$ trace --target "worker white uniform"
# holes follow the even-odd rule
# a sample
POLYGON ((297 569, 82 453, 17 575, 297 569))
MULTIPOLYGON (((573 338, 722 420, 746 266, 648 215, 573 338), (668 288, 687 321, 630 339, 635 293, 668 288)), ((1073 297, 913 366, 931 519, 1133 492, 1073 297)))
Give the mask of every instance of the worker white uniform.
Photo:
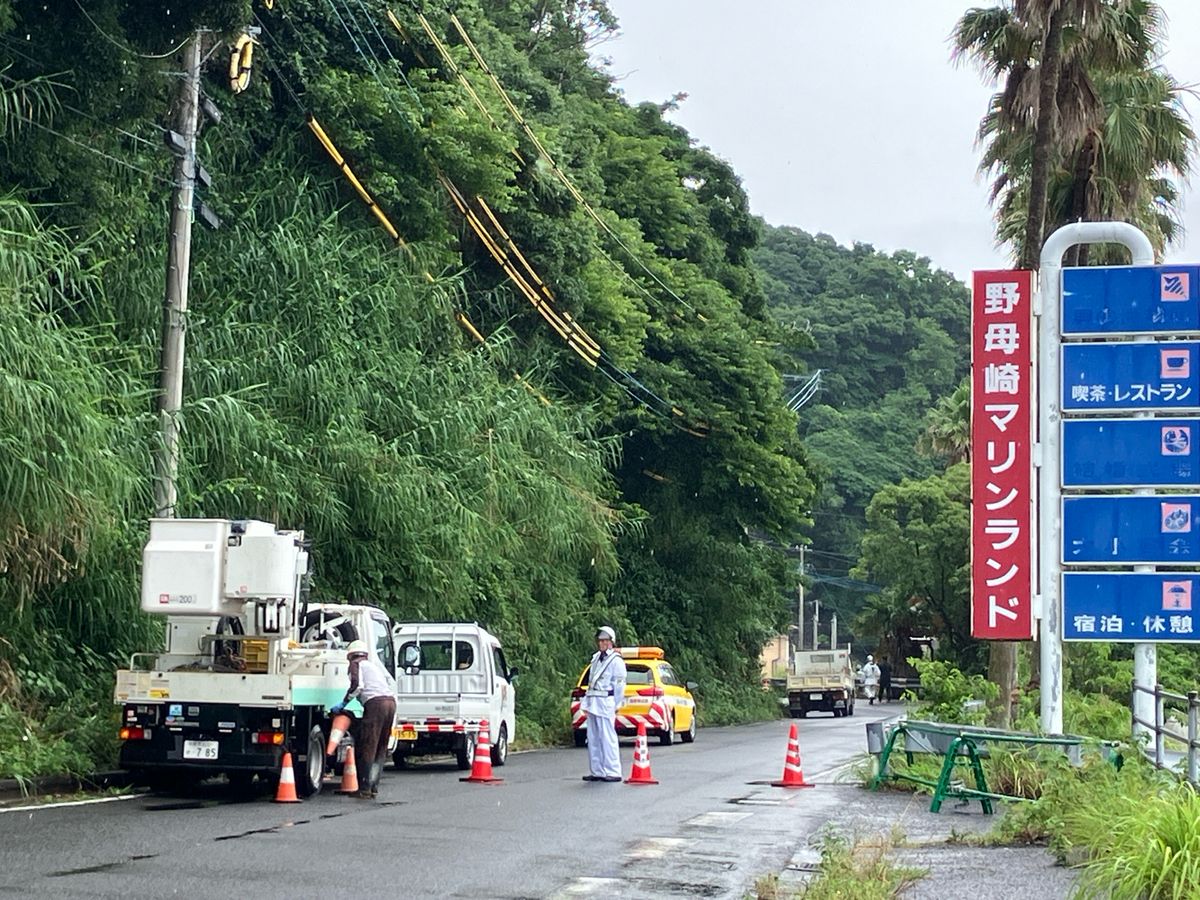
POLYGON ((866 664, 859 670, 863 677, 864 687, 864 693, 872 706, 878 692, 878 687, 881 671, 874 661, 872 656, 868 656, 866 664))
POLYGON ((616 711, 623 702, 627 673, 625 661, 614 648, 593 655, 590 665, 589 683, 580 707, 586 715, 587 744, 589 753, 590 780, 621 781, 621 767, 615 723, 616 711))

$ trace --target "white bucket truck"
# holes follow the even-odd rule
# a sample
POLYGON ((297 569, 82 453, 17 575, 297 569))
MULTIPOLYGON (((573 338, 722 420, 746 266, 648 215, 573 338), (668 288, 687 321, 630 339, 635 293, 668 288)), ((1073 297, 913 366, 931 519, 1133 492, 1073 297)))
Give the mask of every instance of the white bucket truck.
POLYGON ((302 531, 280 531, 264 521, 213 519, 153 519, 143 557, 141 609, 167 618, 165 646, 160 652, 134 654, 128 668, 117 671, 114 701, 122 707, 120 765, 141 782, 161 787, 176 786, 220 773, 247 787, 255 774, 267 780, 278 779, 283 751, 291 750, 298 792, 302 797, 320 791, 329 723, 325 710, 343 698, 348 686, 347 644, 361 638, 394 678, 396 661, 390 617, 378 608, 362 605, 308 603, 308 556, 302 531))
POLYGON ((417 651, 417 666, 398 676, 395 764, 401 769, 410 756, 453 753, 461 770, 471 768, 482 719, 488 720, 493 765, 500 766, 506 761, 510 741, 515 737, 515 687, 516 669, 509 666, 498 638, 475 623, 402 623, 396 627, 396 640, 401 657, 411 659, 412 647, 417 651))

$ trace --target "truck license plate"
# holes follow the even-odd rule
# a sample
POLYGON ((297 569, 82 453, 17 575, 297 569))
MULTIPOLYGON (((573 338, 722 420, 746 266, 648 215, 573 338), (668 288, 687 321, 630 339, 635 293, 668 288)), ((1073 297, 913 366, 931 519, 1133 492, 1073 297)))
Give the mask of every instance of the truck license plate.
POLYGON ((185 740, 183 754, 184 759, 203 760, 216 760, 218 757, 218 741, 205 741, 185 740))
POLYGON ((809 700, 819 700, 823 699, 823 694, 819 693, 809 693, 809 700))
POLYGON ((399 740, 408 740, 415 741, 417 738, 417 733, 415 729, 402 728, 399 732, 399 740))

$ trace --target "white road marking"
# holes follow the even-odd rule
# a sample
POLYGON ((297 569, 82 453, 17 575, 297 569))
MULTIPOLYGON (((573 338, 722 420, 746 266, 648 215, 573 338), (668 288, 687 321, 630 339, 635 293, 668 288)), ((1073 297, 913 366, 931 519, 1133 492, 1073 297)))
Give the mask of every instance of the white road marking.
POLYGON ((707 812, 687 820, 682 824, 694 826, 721 826, 733 824, 752 815, 747 812, 707 812))
POLYGON ((659 859, 671 852, 691 845, 696 843, 690 839, 666 837, 652 837, 638 842, 627 854, 631 859, 640 860, 659 859))
POLYGON ((609 896, 613 896, 613 890, 622 883, 621 879, 596 877, 580 877, 573 882, 551 896, 552 900, 556 898, 562 898, 584 896, 601 892, 609 896))
POLYGON ((0 808, 0 814, 27 811, 34 811, 99 804, 103 803, 116 802, 134 799, 143 795, 135 794, 123 795, 72 801, 68 801, 12 807, 0 808))

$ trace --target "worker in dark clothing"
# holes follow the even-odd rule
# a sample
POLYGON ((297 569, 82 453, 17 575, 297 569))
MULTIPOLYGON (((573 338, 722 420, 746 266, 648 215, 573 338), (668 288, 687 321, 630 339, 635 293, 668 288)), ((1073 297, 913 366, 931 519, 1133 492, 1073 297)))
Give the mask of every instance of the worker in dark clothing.
POLYGON ((396 712, 395 682, 380 661, 370 658, 367 643, 357 639, 348 646, 350 688, 343 699, 329 710, 332 715, 341 712, 350 700, 358 698, 364 710, 355 743, 355 760, 360 779, 360 789, 355 796, 364 799, 372 799, 376 797, 396 712))
POLYGON ((880 660, 879 665, 880 674, 879 677, 879 691, 881 702, 890 702, 891 698, 891 681, 892 671, 889 662, 885 658, 880 660))

